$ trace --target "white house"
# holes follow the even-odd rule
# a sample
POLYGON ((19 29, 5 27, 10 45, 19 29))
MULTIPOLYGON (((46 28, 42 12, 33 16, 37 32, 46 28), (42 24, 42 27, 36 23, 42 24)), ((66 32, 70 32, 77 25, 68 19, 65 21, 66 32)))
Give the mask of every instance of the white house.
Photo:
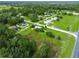
POLYGON ((49 20, 44 21, 45 24, 47 25, 53 21, 53 20, 57 20, 59 18, 55 17, 53 18, 52 18, 49 20))
POLYGON ((38 26, 35 26, 35 29, 38 28, 40 29, 42 27, 38 26))
POLYGON ((47 24, 51 23, 52 20, 43 21, 45 22, 43 23, 47 24))

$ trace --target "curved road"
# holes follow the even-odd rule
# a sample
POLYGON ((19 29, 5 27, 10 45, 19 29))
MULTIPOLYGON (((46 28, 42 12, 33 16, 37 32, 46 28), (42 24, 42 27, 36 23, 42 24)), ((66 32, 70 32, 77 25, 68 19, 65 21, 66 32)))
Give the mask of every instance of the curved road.
POLYGON ((31 21, 26 21, 26 22, 36 25, 41 26, 45 26, 50 29, 53 30, 54 30, 65 33, 71 35, 75 37, 75 42, 74 46, 71 57, 75 58, 79 57, 79 35, 76 34, 71 32, 60 29, 48 26, 37 23, 29 22, 31 21))

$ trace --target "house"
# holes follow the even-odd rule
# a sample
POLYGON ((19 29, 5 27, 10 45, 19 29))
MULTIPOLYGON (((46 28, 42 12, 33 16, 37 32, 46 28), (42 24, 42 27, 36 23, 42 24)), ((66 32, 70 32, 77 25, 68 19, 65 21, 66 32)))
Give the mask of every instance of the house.
POLYGON ((57 20, 59 18, 55 17, 53 18, 52 18, 49 20, 44 21, 44 22, 46 25, 50 24, 53 20, 57 20))
POLYGON ((39 28, 40 29, 42 27, 38 26, 33 27, 36 28, 34 29, 39 28))
POLYGON ((9 29, 12 29, 16 31, 18 30, 17 26, 10 26, 9 29))

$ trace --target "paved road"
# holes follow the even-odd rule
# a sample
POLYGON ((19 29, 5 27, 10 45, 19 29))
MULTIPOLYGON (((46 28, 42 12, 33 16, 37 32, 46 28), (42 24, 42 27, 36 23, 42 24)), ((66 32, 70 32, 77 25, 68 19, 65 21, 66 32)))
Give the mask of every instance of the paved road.
POLYGON ((74 50, 72 56, 74 58, 79 58, 79 32, 74 33, 77 35, 76 42, 75 43, 74 50))
POLYGON ((29 22, 31 21, 25 21, 32 24, 34 24, 40 26, 45 26, 50 29, 53 30, 55 30, 61 32, 72 35, 73 36, 76 38, 77 37, 74 33, 67 31, 60 29, 48 26, 37 23, 29 22))
POLYGON ((47 28, 54 30, 61 32, 72 35, 72 36, 77 37, 76 35, 71 32, 63 30, 56 28, 47 26, 47 28))

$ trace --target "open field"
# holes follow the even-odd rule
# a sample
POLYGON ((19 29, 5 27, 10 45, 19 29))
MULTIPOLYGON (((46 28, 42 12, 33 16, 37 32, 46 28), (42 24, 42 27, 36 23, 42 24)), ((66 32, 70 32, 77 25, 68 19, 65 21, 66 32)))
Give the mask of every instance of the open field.
POLYGON ((55 25, 53 26, 64 30, 75 32, 78 31, 79 27, 78 24, 79 26, 79 16, 70 16, 67 15, 63 16, 63 19, 59 19, 61 20, 57 22, 56 20, 53 25, 55 25))

